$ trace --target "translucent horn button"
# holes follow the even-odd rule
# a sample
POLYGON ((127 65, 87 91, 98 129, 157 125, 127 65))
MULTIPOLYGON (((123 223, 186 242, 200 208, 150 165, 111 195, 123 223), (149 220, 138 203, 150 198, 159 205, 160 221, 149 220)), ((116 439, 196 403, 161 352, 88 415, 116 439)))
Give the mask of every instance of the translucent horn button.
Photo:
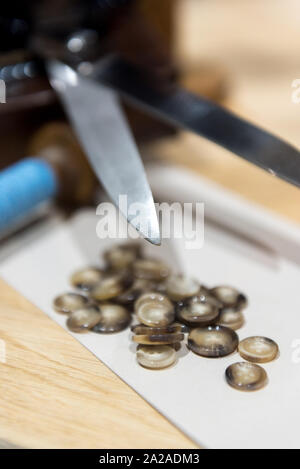
POLYGON ((166 291, 169 297, 174 301, 179 301, 196 295, 200 291, 200 286, 199 282, 191 278, 180 275, 174 275, 169 277, 166 283, 166 291))
POLYGON ((246 362, 242 362, 240 363, 236 363, 228 367, 225 373, 226 380, 229 385, 234 388, 241 391, 248 391, 246 392, 256 391, 265 387, 268 382, 267 372, 261 367, 255 364, 246 362))
POLYGON ((167 278, 170 272, 169 267, 159 260, 155 259, 138 259, 133 265, 133 271, 135 276, 140 279, 144 279, 157 281, 161 281, 167 278))
POLYGON ((223 309, 222 310, 219 317, 217 321, 217 324, 222 326, 232 328, 230 329, 236 330, 240 329, 244 324, 245 320, 244 316, 242 312, 232 307, 228 307, 223 309))
POLYGON ((137 353, 136 355, 138 363, 142 366, 146 368, 153 369, 162 369, 170 366, 175 363, 176 359, 176 352, 173 346, 165 345, 154 345, 156 346, 148 345, 139 345, 137 349, 137 353))
POLYGON ((86 307, 78 310, 72 313, 69 317, 67 321, 67 326, 71 331, 76 332, 84 332, 89 330, 93 328, 101 319, 101 315, 98 307, 93 306, 91 307, 86 307))
POLYGON ((63 314, 70 314, 75 311, 86 306, 89 302, 88 298, 82 295, 74 293, 65 293, 55 298, 53 305, 56 312, 63 314))
POLYGON ((162 327, 150 327, 139 324, 132 326, 131 330, 134 334, 141 335, 151 335, 168 334, 175 333, 186 332, 185 327, 184 325, 177 323, 175 323, 168 326, 162 327))
POLYGON ((212 289, 211 288, 211 293, 221 302, 222 302, 224 306, 234 306, 240 309, 245 308, 247 305, 247 300, 246 296, 233 287, 227 286, 219 286, 212 289))
POLYGON ((178 305, 176 311, 177 315, 177 319, 181 322, 190 326, 206 326, 211 325, 215 323, 219 316, 219 310, 217 306, 208 301, 204 301, 199 297, 194 297, 178 305))
POLYGON ((108 275, 102 278, 100 282, 92 288, 90 294, 93 299, 97 301, 106 301, 118 296, 123 293, 126 289, 130 287, 132 283, 132 280, 130 276, 123 273, 118 274, 114 274, 108 275))
POLYGON ((104 258, 109 268, 117 270, 121 270, 127 268, 132 265, 135 260, 141 257, 141 245, 137 243, 127 243, 129 244, 119 245, 115 246, 104 253, 104 258))
POLYGON ((167 326, 173 322, 175 318, 175 314, 173 305, 167 297, 159 293, 154 292, 150 292, 143 295, 136 301, 135 306, 135 311, 137 315, 138 320, 144 325, 152 327, 162 327, 167 326))
POLYGON ((107 303, 99 305, 100 313, 100 319, 97 323, 93 328, 93 332, 102 333, 112 333, 121 331, 127 328, 131 321, 131 315, 129 311, 124 307, 119 305, 107 303))
POLYGON ((239 341, 237 334, 231 329, 221 326, 209 326, 205 328, 196 328, 191 331, 188 338, 188 348, 200 356, 212 358, 217 358, 226 356, 232 353, 237 349, 239 341))
POLYGON ((104 273, 100 269, 92 267, 87 267, 76 272, 72 275, 71 280, 71 284, 76 288, 81 289, 85 291, 90 291, 94 287, 103 279, 104 273))
POLYGON ((180 342, 184 339, 184 334, 182 333, 169 333, 171 334, 165 333, 167 334, 158 334, 154 335, 144 334, 146 335, 139 334, 135 335, 132 337, 133 341, 140 344, 151 345, 163 345, 174 344, 180 342))
POLYGON ((250 362, 259 363, 266 363, 272 361, 277 358, 279 352, 279 348, 277 344, 272 340, 268 338, 256 336, 245 339, 240 342, 238 349, 239 353, 241 357, 250 362))

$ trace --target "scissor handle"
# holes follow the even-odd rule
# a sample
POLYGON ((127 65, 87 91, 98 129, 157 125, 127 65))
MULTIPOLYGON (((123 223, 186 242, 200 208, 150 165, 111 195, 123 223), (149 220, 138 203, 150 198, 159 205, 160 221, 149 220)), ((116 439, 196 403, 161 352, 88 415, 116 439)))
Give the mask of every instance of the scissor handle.
POLYGON ((56 175, 52 167, 46 161, 36 158, 28 158, 0 172, 0 233, 9 230, 15 224, 29 216, 33 210, 37 208, 42 203, 52 199, 58 194, 58 183, 56 175))

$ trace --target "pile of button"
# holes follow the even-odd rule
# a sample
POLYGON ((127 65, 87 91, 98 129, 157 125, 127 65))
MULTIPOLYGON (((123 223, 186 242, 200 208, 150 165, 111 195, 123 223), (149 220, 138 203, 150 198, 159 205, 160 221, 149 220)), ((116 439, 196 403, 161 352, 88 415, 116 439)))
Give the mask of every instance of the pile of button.
POLYGON ((105 268, 87 267, 75 273, 71 278, 71 283, 77 292, 66 293, 54 299, 54 308, 59 313, 67 315, 67 326, 72 332, 79 333, 90 331, 97 333, 115 333, 124 330, 134 323, 131 328, 133 342, 137 344, 136 357, 139 364, 146 369, 163 369, 174 365, 178 358, 178 352, 184 344, 187 335, 187 348, 199 356, 209 358, 219 358, 238 352, 245 361, 228 366, 225 375, 228 384, 234 388, 245 391, 257 390, 265 386, 268 380, 265 370, 256 363, 265 363, 276 359, 280 353, 276 342, 264 337, 250 337, 240 342, 236 331, 245 324, 244 311, 247 305, 247 298, 235 288, 227 286, 207 287, 195 280, 179 274, 172 274, 170 268, 160 260, 144 257, 140 244, 130 243, 116 246, 104 253, 105 268))

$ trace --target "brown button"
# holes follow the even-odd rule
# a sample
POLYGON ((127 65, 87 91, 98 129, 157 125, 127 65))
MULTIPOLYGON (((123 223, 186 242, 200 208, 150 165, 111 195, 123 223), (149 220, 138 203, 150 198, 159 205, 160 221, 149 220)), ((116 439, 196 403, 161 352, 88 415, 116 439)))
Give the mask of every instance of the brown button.
POLYGON ((164 281, 159 281, 143 279, 138 279, 138 278, 134 280, 133 287, 140 290, 141 294, 154 291, 154 292, 165 293, 166 289, 164 281))
POLYGON ((147 280, 141 279, 135 279, 133 282, 131 287, 116 297, 114 298, 114 302, 123 305, 131 305, 143 294, 147 292, 154 291, 158 291, 159 284, 155 282, 147 280))
POLYGON ((240 342, 238 349, 239 353, 245 360, 256 363, 264 363, 272 361, 277 357, 279 352, 279 348, 277 344, 272 340, 268 338, 264 337, 260 337, 256 336, 245 339, 240 342))
POLYGON ((221 302, 222 302, 224 306, 234 306, 240 310, 246 307, 247 305, 247 298, 235 288, 228 286, 219 286, 210 290, 213 295, 221 302))
POLYGON ((194 296, 198 293, 200 289, 200 285, 198 281, 182 275, 173 275, 167 279, 166 284, 166 292, 170 299, 174 301, 179 301, 194 296))
POLYGON ((182 322, 187 325, 192 327, 203 326, 211 325, 215 323, 219 316, 219 310, 217 306, 207 301, 203 301, 198 295, 181 303, 177 305, 176 314, 178 321, 182 322))
POLYGON ((266 371, 261 367, 252 363, 242 362, 240 363, 236 363, 228 367, 225 373, 226 379, 228 384, 232 387, 238 390, 243 391, 247 391, 249 392, 258 390, 267 385, 268 379, 266 371))
POLYGON ((215 358, 226 356, 234 352, 237 348, 239 341, 237 334, 231 329, 220 326, 209 326, 205 328, 196 328, 191 331, 188 338, 188 348, 197 354, 204 357, 215 358))
POLYGON ((140 334, 132 336, 132 340, 137 343, 147 345, 165 345, 178 343, 184 339, 184 334, 180 333, 169 333, 171 334, 149 335, 150 334, 144 335, 140 334))
POLYGON ((127 243, 129 244, 119 245, 115 246, 104 253, 104 258, 106 261, 109 268, 115 270, 121 270, 130 267, 137 258, 141 257, 142 251, 140 243, 127 243))
POLYGON ((176 323, 163 327, 151 327, 140 324, 133 326, 132 326, 131 330, 134 334, 147 335, 155 335, 185 332, 185 326, 178 323, 176 323))
POLYGON ((93 299, 97 301, 106 301, 114 298, 120 295, 128 288, 129 288, 132 283, 132 278, 124 273, 119 274, 118 273, 114 274, 109 274, 102 278, 102 279, 95 287, 91 289, 90 294, 93 299))
POLYGON ((220 315, 217 321, 217 324, 222 326, 232 328, 230 329, 236 330, 240 329, 244 324, 245 320, 244 316, 242 312, 233 307, 226 307, 221 310, 221 311, 220 315))
POLYGON ((94 306, 86 307, 78 310, 72 313, 69 317, 67 321, 67 326, 71 331, 76 332, 84 332, 89 330, 93 328, 101 319, 101 315, 98 307, 94 306))
POLYGON ((133 267, 134 274, 137 278, 150 280, 159 281, 163 280, 167 278, 170 272, 168 267, 161 261, 154 259, 140 259, 134 262, 133 267))
POLYGON ((141 296, 135 303, 135 311, 137 315, 139 321, 144 325, 152 327, 163 327, 167 326, 173 322, 175 318, 175 314, 173 305, 170 301, 166 296, 159 293, 154 292, 150 292, 141 296))
POLYGON ((124 292, 119 295, 113 298, 113 301, 121 305, 129 306, 133 305, 136 300, 138 299, 141 294, 141 291, 136 289, 134 287, 124 291, 124 292))
POLYGON ((131 315, 126 308, 122 307, 122 306, 109 303, 99 305, 101 319, 98 322, 93 328, 93 332, 102 333, 112 333, 122 331, 128 327, 132 319, 131 315))
POLYGON ((139 345, 136 354, 138 363, 142 366, 146 368, 153 369, 162 369, 170 366, 175 363, 176 359, 176 351, 172 346, 164 345, 158 346, 160 345, 153 346, 143 345, 139 345))
POLYGON ((63 314, 69 314, 83 307, 89 303, 89 302, 88 298, 82 295, 74 293, 67 293, 60 296, 59 296, 54 300, 53 305, 56 312, 63 314))
POLYGON ((76 288, 81 289, 87 291, 91 290, 94 287, 101 281, 104 275, 103 271, 97 268, 92 267, 88 267, 88 268, 83 269, 76 272, 72 275, 71 280, 71 284, 76 288))
POLYGON ((219 300, 218 300, 216 296, 215 296, 211 293, 205 288, 201 287, 199 294, 197 296, 202 302, 206 302, 209 303, 214 306, 220 311, 224 306, 224 304, 219 300))

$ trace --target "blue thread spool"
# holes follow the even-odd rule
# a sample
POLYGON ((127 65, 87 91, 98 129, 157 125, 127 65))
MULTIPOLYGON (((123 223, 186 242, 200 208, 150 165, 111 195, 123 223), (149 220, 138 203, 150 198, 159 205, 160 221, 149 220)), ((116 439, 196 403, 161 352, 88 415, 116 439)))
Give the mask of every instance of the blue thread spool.
POLYGON ((36 158, 28 158, 0 172, 0 234, 14 228, 12 227, 31 215, 31 214, 39 205, 52 199, 57 195, 59 189, 56 175, 52 167, 46 161, 36 158))

